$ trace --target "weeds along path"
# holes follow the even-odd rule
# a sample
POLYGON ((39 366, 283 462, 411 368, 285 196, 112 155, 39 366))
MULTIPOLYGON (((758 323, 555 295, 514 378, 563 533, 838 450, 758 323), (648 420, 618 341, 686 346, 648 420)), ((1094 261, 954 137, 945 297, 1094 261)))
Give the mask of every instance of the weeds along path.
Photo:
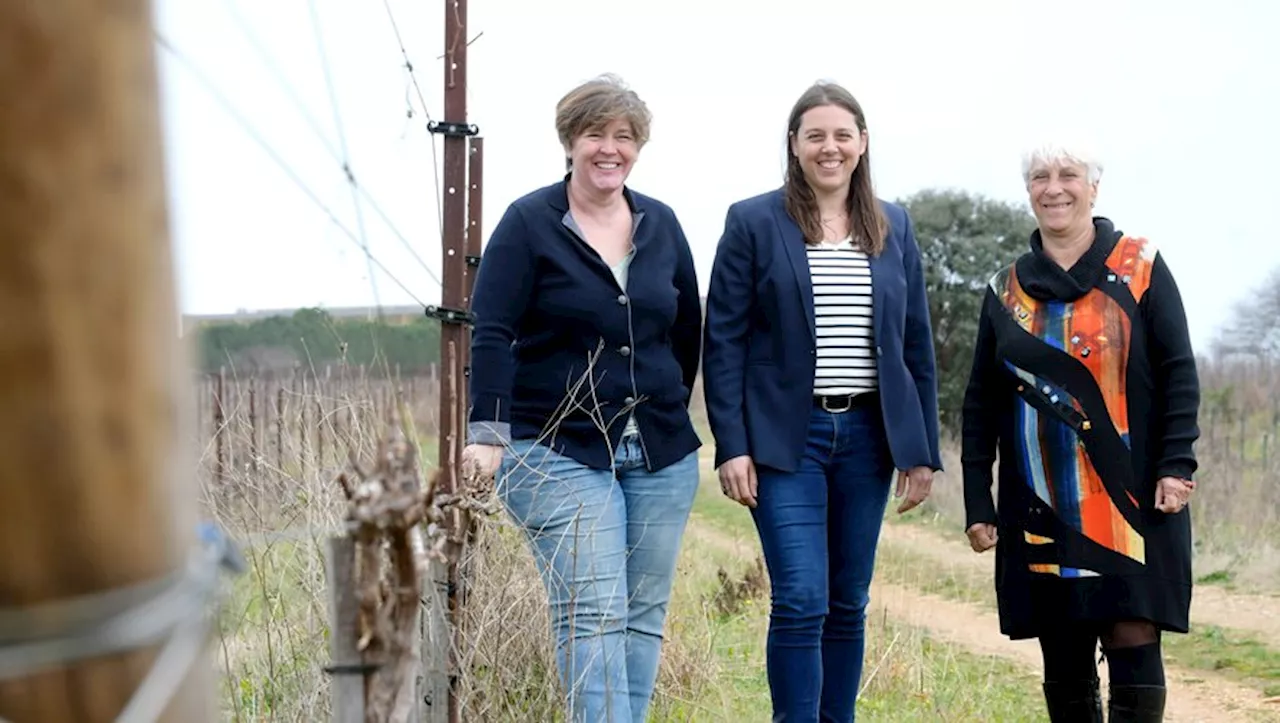
MULTIPOLYGON (((874 581, 868 616, 888 616, 902 623, 922 629, 935 639, 959 645, 978 654, 997 656, 1026 667, 1038 675, 1043 663, 1035 641, 1011 641, 1000 633, 996 614, 978 605, 960 602, 922 593, 906 586, 874 581)), ((1245 721, 1280 721, 1276 706, 1264 704, 1258 693, 1233 683, 1170 667, 1166 672, 1171 683, 1166 719, 1172 723, 1187 723, 1245 721)), ((714 546, 720 549, 734 552, 749 561, 759 554, 755 540, 730 534, 695 516, 689 527, 689 541, 714 546)), ((885 525, 885 535, 895 535, 907 529, 894 525, 885 525)), ((1105 686, 1106 674, 1104 669, 1101 673, 1105 686)), ((936 546, 942 547, 934 534, 936 546)), ((927 530, 916 530, 921 533, 930 534, 927 530)))
MULTIPOLYGON (((1234 629, 1251 634, 1269 646, 1280 649, 1280 597, 1232 592, 1216 586, 1201 584, 1194 588, 1191 614, 1192 624, 1205 624, 1234 629)), ((976 555, 968 548, 959 533, 949 538, 932 529, 912 524, 885 524, 881 539, 950 569, 966 569, 982 573, 989 581, 992 574, 993 559, 991 555, 976 555)))

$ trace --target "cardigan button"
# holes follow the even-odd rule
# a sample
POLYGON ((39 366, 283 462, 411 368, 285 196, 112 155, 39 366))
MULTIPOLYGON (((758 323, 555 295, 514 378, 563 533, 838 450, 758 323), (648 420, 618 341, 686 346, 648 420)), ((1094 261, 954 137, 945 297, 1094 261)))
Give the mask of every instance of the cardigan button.
POLYGON ((624 399, 624 405, 625 405, 629 406, 634 404, 636 400, 632 397, 629 396, 624 399))
POLYGON ((620 355, 624 357, 628 357, 631 353, 631 349, 627 346, 621 346, 618 351, 620 355))
POLYGON ((622 294, 617 297, 617 303, 620 305, 626 305, 628 302, 628 298, 626 294, 622 294))

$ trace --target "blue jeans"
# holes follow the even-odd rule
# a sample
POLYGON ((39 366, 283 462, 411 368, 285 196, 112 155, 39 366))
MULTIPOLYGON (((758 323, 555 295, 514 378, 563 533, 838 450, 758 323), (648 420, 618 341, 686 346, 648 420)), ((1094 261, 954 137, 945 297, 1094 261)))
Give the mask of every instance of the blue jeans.
POLYGON ((506 454, 499 473, 498 493, 509 515, 525 531, 549 597, 552 630, 557 642, 557 661, 572 722, 643 723, 657 677, 666 614, 680 543, 698 486, 698 453, 653 473, 646 472, 638 439, 624 438, 611 471, 592 469, 531 440, 515 440, 506 454))
POLYGON ((797 472, 785 473, 767 468, 757 468, 758 503, 752 514, 761 540, 772 587, 772 604, 766 651, 774 721, 852 723, 863 663, 865 615, 881 523, 892 484, 893 466, 878 404, 871 404, 840 413, 827 412, 815 406, 810 417, 807 444, 797 472))

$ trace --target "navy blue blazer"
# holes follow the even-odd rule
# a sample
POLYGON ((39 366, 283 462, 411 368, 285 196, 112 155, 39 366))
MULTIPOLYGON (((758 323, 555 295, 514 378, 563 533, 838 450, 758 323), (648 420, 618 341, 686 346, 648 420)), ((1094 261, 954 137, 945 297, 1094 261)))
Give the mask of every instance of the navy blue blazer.
POLYGON ((566 179, 530 193, 511 203, 486 244, 473 289, 471 310, 476 316, 471 347, 469 442, 494 444, 543 436, 543 443, 589 467, 610 469, 629 413, 634 412, 648 469, 657 471, 701 447, 687 410, 700 358, 702 314, 695 266, 686 237, 671 207, 627 188, 623 193, 632 210, 634 254, 624 290, 598 253, 581 238, 569 213, 566 179))
MULTIPOLYGON (((710 277, 704 333, 703 380, 707 411, 716 447, 715 466, 733 457, 750 454, 754 463, 787 472, 796 471, 805 447, 812 407, 816 359, 816 339, 812 283, 802 231, 786 212, 781 189, 734 203, 729 209, 710 277)), ((894 464, 900 470, 923 465, 941 471, 935 357, 921 259, 909 216, 901 206, 881 201, 891 227, 883 252, 869 261, 873 287, 873 319, 882 413, 894 464)))

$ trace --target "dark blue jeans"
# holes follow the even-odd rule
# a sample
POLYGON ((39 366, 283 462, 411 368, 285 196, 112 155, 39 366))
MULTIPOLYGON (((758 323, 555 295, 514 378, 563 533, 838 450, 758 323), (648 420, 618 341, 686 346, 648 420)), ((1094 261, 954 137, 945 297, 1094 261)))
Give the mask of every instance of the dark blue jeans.
POLYGON ((881 523, 892 485, 893 467, 878 403, 872 403, 837 414, 815 407, 810 417, 807 446, 797 471, 789 474, 766 468, 758 469, 758 505, 753 511, 772 585, 772 606, 767 642, 767 669, 775 723, 852 723, 864 656, 865 615, 881 523))

